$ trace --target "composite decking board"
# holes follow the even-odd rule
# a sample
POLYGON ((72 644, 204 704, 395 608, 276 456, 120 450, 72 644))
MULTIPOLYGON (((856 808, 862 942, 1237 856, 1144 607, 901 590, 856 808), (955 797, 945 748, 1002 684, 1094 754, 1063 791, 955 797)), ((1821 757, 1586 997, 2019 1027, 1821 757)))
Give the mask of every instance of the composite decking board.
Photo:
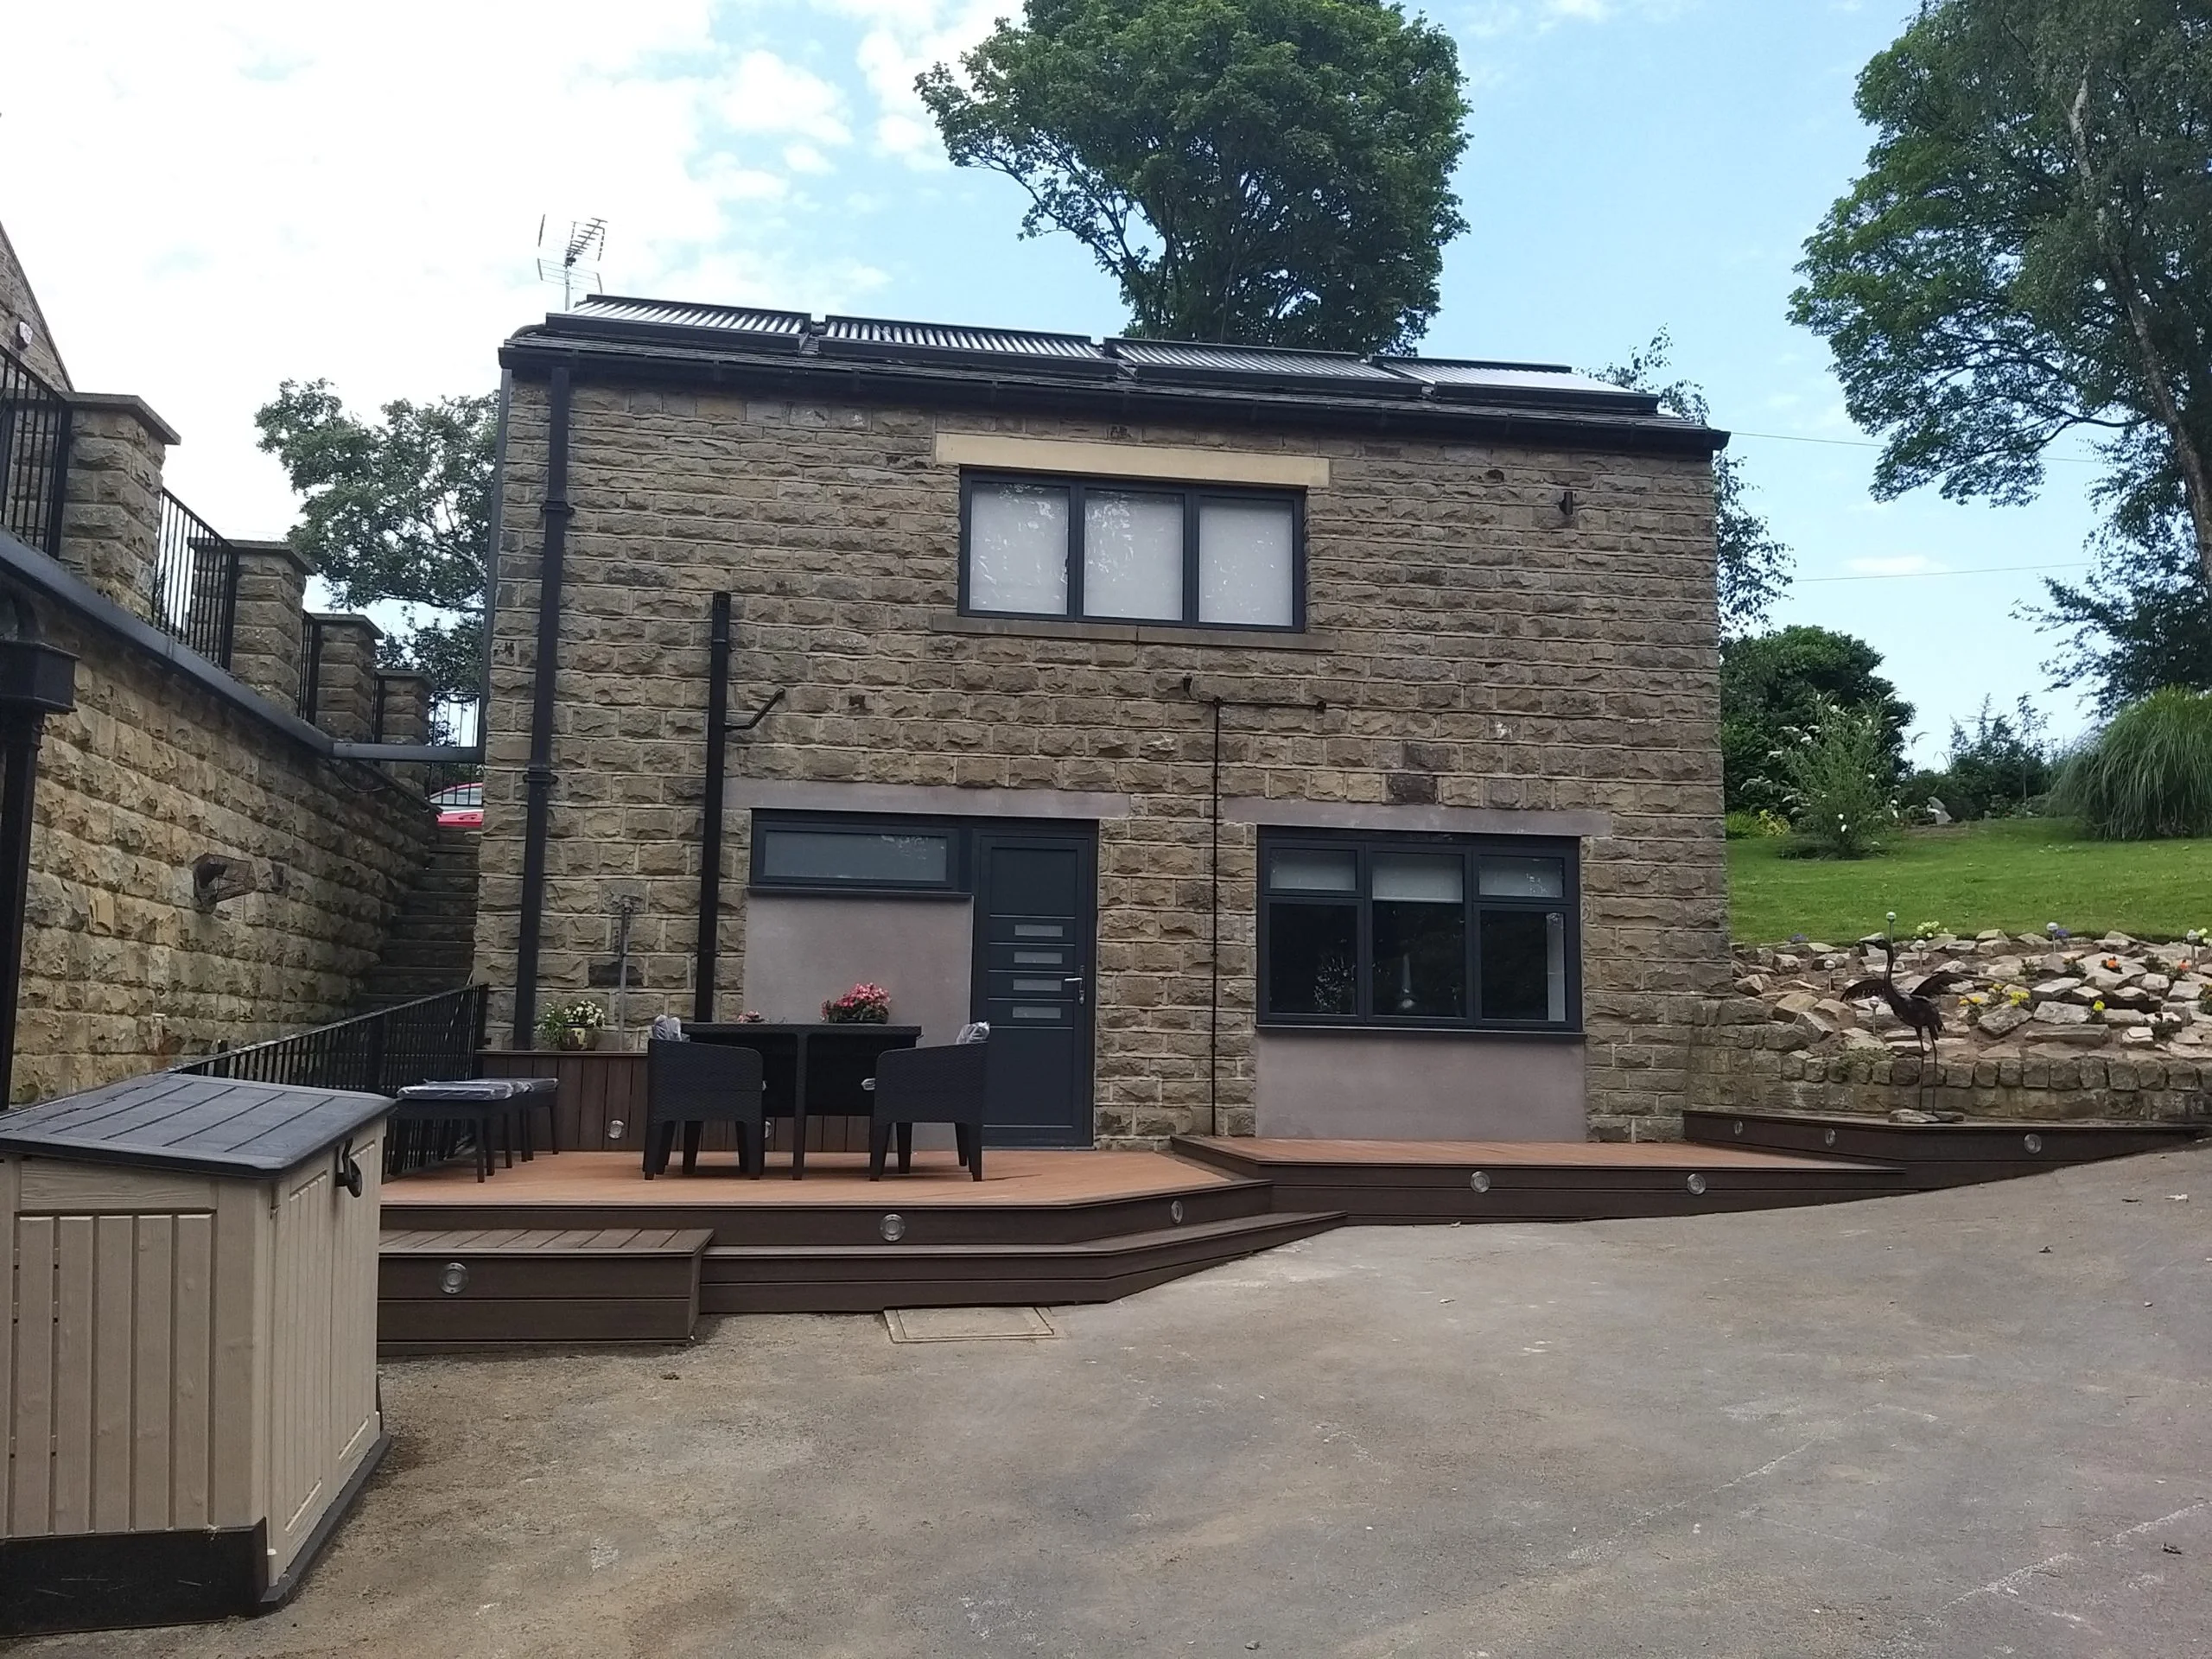
POLYGON ((948 1151, 918 1154, 914 1173, 869 1182, 863 1154, 829 1153, 810 1157, 804 1179, 791 1180, 788 1166, 772 1166, 759 1180, 740 1176, 727 1164, 685 1177, 675 1168, 652 1181, 644 1180, 638 1155, 621 1153, 569 1153, 500 1169, 487 1182, 475 1182, 473 1170, 456 1166, 398 1177, 384 1190, 388 1216, 443 1203, 481 1213, 509 1205, 607 1204, 626 1210, 842 1205, 890 1209, 930 1205, 969 1205, 1067 1204, 1149 1196, 1175 1197, 1221 1186, 1235 1179, 1220 1171, 1160 1153, 990 1151, 985 1154, 985 1180, 975 1183, 948 1151))
POLYGON ((1545 1167, 1580 1170, 1619 1169, 1691 1170, 1731 1166, 1741 1168, 1801 1169, 1823 1161, 1777 1153, 1689 1146, 1676 1142, 1553 1142, 1504 1141, 1415 1142, 1388 1141, 1260 1139, 1179 1136, 1173 1143, 1178 1149, 1218 1153, 1253 1166, 1376 1166, 1409 1169, 1436 1167, 1545 1167))

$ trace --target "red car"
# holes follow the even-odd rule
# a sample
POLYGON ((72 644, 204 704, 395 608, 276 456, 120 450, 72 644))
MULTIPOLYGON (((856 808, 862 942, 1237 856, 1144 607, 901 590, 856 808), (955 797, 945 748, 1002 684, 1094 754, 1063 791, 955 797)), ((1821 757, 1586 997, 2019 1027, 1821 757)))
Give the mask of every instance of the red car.
POLYGON ((482 828, 482 786, 480 781, 453 785, 435 791, 429 798, 439 811, 438 823, 441 827, 482 828))

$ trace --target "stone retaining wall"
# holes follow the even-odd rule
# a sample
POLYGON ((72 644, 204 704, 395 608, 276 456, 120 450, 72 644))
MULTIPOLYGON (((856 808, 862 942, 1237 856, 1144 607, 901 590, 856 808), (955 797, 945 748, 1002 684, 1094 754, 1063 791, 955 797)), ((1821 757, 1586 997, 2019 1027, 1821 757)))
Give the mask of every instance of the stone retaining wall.
POLYGON ((1732 997, 1712 1003, 1694 1047, 1690 1095, 1694 1108, 1715 1110, 1770 1110, 1886 1115, 1899 1109, 1963 1112, 1967 1117, 2044 1122, 2094 1119, 2165 1122, 2203 1117, 2212 1087, 2212 1058, 2104 1055, 2075 1057, 2037 1054, 1929 1060, 1863 1049, 1835 1053, 1808 1052, 1812 1037, 1802 1026, 1776 1021, 1766 1004, 1752 997, 1732 997))
POLYGON ((238 1046, 321 1023, 354 1010, 404 890, 423 861, 435 818, 426 801, 364 765, 332 762, 111 636, 74 623, 57 609, 42 617, 48 641, 78 657, 75 711, 48 719, 40 760, 12 1103, 70 1092, 207 1052, 219 1040, 238 1046), (226 862, 226 896, 209 905, 195 896, 194 865, 211 855, 226 862))

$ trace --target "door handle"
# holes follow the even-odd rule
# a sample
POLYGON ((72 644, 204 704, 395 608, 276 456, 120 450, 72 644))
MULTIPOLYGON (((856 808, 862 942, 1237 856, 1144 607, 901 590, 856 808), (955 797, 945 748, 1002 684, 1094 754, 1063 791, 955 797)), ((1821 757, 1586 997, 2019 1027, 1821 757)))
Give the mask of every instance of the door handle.
POLYGON ((1074 987, 1076 997, 1079 1007, 1086 1002, 1086 977, 1082 976, 1064 976, 1064 984, 1074 987))

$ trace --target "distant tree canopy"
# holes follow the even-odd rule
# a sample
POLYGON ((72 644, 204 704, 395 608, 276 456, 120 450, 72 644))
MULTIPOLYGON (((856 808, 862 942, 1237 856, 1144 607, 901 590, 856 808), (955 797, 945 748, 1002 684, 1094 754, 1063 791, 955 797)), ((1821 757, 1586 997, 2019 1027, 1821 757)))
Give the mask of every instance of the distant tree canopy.
MULTIPOLYGON (((1772 535, 1767 519, 1749 505, 1755 488, 1745 475, 1739 458, 1725 451, 1713 457, 1719 623, 1724 637, 1739 637, 1764 625, 1773 602, 1787 590, 1793 558, 1789 548, 1772 535)), ((1625 362, 1598 371, 1598 377, 1618 385, 1656 395, 1670 412, 1702 423, 1710 422, 1709 406, 1701 387, 1688 379, 1662 380, 1673 353, 1670 334, 1663 329, 1625 362)))
POLYGON ((1886 435, 1874 488, 1884 498, 1936 480, 1949 498, 2024 501, 2040 487, 2045 449, 2068 432, 2092 435, 2107 463, 2096 493, 2107 514, 2104 580, 2080 590, 2053 583, 2046 620, 2070 633, 2061 677, 2094 682, 2108 709, 2166 682, 2207 685, 2201 628, 2212 585, 2212 18, 2203 0, 1924 0, 1916 21, 1862 73, 1857 106, 1877 133, 1864 175, 1807 243, 1793 316, 1829 340, 1853 417, 1886 435))
POLYGON ((439 697, 472 696, 481 682, 484 609, 493 479, 497 399, 491 396, 386 404, 378 422, 350 415, 326 381, 282 383, 276 397, 256 413, 261 449, 277 456, 304 505, 289 540, 332 588, 335 602, 348 608, 391 601, 407 607, 408 629, 388 632, 381 647, 385 664, 428 674, 439 697))
POLYGON ((1827 705, 1873 711, 1885 734, 1881 748, 1884 788, 1892 787, 1903 772, 1904 734, 1913 715, 1912 706, 1897 698, 1892 683, 1875 671, 1883 661, 1878 652, 1860 639, 1822 628, 1800 626, 1728 641, 1723 647, 1720 675, 1721 734, 1726 807, 1731 810, 1774 810, 1795 787, 1782 760, 1795 742, 1789 734, 1817 727, 1827 705))
POLYGON ((1466 141, 1457 50, 1448 32, 1376 0, 1028 0, 1020 22, 1005 21, 961 60, 962 77, 941 62, 916 82, 955 162, 1002 172, 1028 192, 1022 235, 1066 231, 1120 283, 1137 335, 1365 352, 1409 347, 1436 311, 1442 246, 1466 227, 1448 181, 1466 141))

